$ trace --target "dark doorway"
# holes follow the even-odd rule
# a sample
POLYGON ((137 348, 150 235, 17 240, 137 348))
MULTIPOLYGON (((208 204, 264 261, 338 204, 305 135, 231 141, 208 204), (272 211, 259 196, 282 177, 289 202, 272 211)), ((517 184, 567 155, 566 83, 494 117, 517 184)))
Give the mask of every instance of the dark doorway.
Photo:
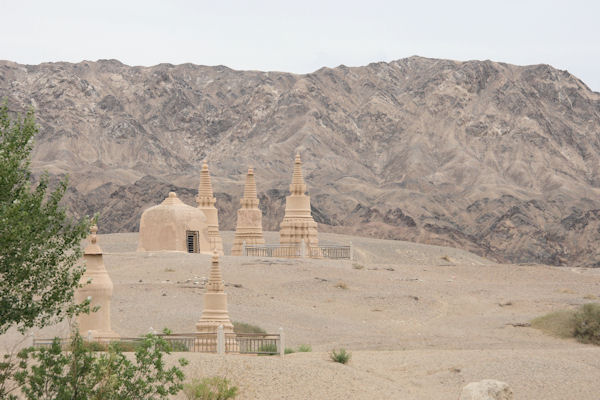
POLYGON ((198 231, 186 231, 188 253, 197 253, 199 252, 199 248, 198 231))

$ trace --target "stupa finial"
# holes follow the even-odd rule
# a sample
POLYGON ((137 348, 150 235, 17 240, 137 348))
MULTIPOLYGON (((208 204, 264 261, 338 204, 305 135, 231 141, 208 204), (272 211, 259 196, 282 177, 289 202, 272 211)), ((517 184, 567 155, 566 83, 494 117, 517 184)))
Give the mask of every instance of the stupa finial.
POLYGON ((97 243, 97 234, 98 228, 96 224, 93 224, 90 228, 90 234, 88 238, 89 243, 83 252, 87 255, 102 254, 102 250, 101 249, 97 243))
POLYGON ((98 228, 96 224, 95 224, 90 227, 91 236, 90 234, 90 241, 92 244, 96 244, 97 240, 97 234, 98 228))

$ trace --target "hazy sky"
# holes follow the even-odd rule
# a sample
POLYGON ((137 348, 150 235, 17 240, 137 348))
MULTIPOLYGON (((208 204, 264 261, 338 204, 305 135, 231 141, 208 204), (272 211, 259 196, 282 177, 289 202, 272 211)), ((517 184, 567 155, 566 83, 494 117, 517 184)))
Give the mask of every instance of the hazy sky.
POLYGON ((182 1, 126 1, 99 0, 59 1, 0 0, 0 58, 34 65, 46 61, 78 61, 114 58, 131 65, 152 65, 163 62, 176 64, 187 62, 206 65, 225 65, 237 69, 275 70, 302 73, 311 72, 323 66, 333 67, 341 64, 356 66, 378 61, 389 61, 414 55, 461 60, 486 59, 517 64, 547 63, 561 69, 567 69, 596 91, 600 91, 600 1, 503 0, 453 1, 315 1, 309 0, 281 1, 182 1))

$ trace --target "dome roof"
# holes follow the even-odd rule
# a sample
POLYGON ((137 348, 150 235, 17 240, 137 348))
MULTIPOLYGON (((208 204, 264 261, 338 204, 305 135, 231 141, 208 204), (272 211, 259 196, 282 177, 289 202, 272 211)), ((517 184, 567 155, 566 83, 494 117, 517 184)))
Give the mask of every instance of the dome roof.
POLYGON ((182 202, 174 192, 170 192, 168 197, 160 204, 146 209, 142 214, 140 222, 140 230, 138 251, 158 251, 162 250, 173 251, 186 251, 187 232, 198 232, 200 241, 201 252, 208 252, 207 237, 207 218, 202 210, 188 205, 182 202))
POLYGON ((149 208, 144 211, 141 218, 148 217, 168 216, 177 220, 183 219, 184 220, 191 218, 198 219, 206 222, 206 217, 203 211, 195 207, 190 206, 182 202, 177 196, 175 192, 170 192, 167 198, 158 205, 149 208))

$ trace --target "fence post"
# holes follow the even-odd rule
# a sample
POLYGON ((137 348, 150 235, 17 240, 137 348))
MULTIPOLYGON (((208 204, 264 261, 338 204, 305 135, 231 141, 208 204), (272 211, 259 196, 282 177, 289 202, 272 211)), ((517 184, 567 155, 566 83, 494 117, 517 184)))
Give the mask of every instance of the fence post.
POLYGON ((90 330, 88 330, 87 335, 87 340, 88 342, 92 342, 93 338, 93 332, 90 330))
POLYGON ((217 331, 217 353, 222 356, 225 352, 225 342, 223 326, 222 324, 218 326, 217 331))
POLYGON ((246 241, 244 240, 242 244, 242 254, 243 256, 247 256, 246 241))
POLYGON ((283 357, 285 353, 285 342, 284 331, 282 327, 280 327, 279 330, 279 351, 280 357, 283 357))
POLYGON ((350 260, 353 261, 354 259, 354 255, 353 246, 352 242, 350 242, 350 260))
POLYGON ((300 254, 301 258, 305 258, 306 254, 306 250, 305 241, 303 238, 300 244, 300 254))
POLYGON ((35 345, 35 339, 34 334, 31 330, 28 335, 28 343, 30 345, 25 347, 34 347, 35 345))

